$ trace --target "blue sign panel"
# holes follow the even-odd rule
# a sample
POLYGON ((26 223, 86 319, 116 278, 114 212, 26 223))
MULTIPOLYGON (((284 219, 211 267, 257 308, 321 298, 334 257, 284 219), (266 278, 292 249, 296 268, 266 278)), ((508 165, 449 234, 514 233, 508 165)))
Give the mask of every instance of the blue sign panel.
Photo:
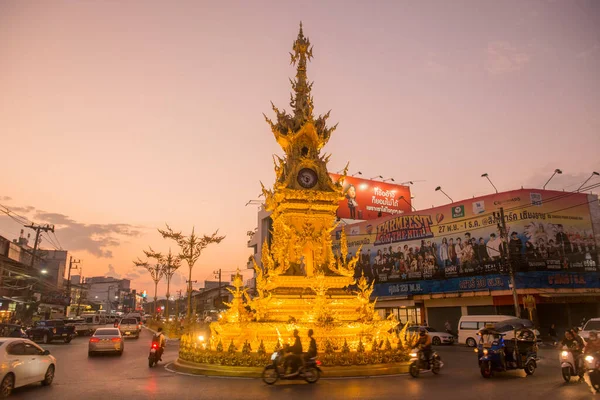
MULTIPOLYGON (((413 282, 376 284, 374 288, 373 296, 379 297, 392 296, 400 296, 424 294, 453 292, 509 290, 509 275, 489 275, 447 279, 443 280, 425 280, 413 282)), ((515 278, 517 289, 579 288, 600 288, 600 274, 594 273, 548 272, 537 271, 539 272, 518 273, 515 278)))

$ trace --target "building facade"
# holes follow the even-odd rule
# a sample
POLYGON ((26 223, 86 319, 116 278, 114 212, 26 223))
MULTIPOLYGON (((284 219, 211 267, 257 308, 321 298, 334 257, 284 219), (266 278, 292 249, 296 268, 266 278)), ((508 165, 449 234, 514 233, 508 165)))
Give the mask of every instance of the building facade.
POLYGON ((118 279, 110 277, 89 277, 85 282, 88 288, 87 297, 89 301, 100 304, 102 309, 111 312, 121 311, 123 308, 123 302, 126 295, 130 293, 130 280, 126 279, 118 279))
MULTIPOLYGON (((457 202, 441 207, 417 211, 400 216, 389 216, 344 227, 349 248, 353 254, 361 250, 354 276, 366 275, 374 285, 374 295, 378 300, 376 306, 383 318, 393 312, 401 322, 424 323, 440 328, 448 320, 455 330, 460 316, 478 314, 516 314, 509 272, 513 272, 521 316, 534 319, 542 331, 553 323, 563 329, 600 314, 600 262, 597 249, 600 243, 600 209, 597 196, 579 193, 521 189, 457 202)), ((341 228, 334 232, 339 247, 341 228)))

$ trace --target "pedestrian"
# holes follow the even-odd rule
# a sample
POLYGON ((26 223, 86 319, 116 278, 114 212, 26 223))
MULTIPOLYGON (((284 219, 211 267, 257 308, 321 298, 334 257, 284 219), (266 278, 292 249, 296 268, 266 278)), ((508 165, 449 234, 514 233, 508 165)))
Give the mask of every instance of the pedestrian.
POLYGON ((446 332, 452 335, 451 325, 449 321, 450 320, 446 320, 445 325, 446 332))
POLYGON ((558 341, 558 338, 555 327, 555 324, 551 324, 551 326, 548 331, 548 334, 553 343, 553 345, 556 345, 558 341))

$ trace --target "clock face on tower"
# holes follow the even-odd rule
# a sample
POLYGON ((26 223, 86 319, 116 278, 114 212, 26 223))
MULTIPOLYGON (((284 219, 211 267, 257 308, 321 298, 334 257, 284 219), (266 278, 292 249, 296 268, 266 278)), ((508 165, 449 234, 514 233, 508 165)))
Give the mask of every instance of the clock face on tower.
POLYGON ((308 189, 313 187, 317 184, 318 178, 316 172, 308 168, 304 168, 299 171, 297 178, 298 183, 304 188, 308 189))

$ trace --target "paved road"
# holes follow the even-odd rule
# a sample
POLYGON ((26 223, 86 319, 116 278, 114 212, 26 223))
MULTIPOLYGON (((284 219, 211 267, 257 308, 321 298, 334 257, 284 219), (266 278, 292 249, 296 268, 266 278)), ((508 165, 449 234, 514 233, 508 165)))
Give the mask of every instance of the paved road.
POLYGON ((148 368, 147 357, 151 336, 149 332, 144 331, 140 340, 131 339, 126 342, 124 356, 104 356, 87 359, 87 338, 76 338, 69 344, 54 344, 45 346, 59 360, 54 384, 50 387, 35 385, 15 390, 13 399, 66 400, 124 399, 128 400, 167 399, 300 399, 389 399, 393 398, 414 399, 487 399, 491 400, 544 399, 580 400, 594 398, 585 384, 565 384, 560 375, 556 350, 543 350, 540 355, 544 358, 533 376, 527 378, 523 372, 511 372, 497 375, 488 381, 480 376, 472 350, 459 346, 437 348, 446 364, 441 375, 423 374, 417 379, 406 376, 352 379, 323 379, 315 385, 294 381, 278 383, 274 386, 268 386, 256 379, 231 379, 191 376, 169 372, 164 366, 177 358, 177 344, 169 345, 162 359, 166 362, 152 369, 148 368))

